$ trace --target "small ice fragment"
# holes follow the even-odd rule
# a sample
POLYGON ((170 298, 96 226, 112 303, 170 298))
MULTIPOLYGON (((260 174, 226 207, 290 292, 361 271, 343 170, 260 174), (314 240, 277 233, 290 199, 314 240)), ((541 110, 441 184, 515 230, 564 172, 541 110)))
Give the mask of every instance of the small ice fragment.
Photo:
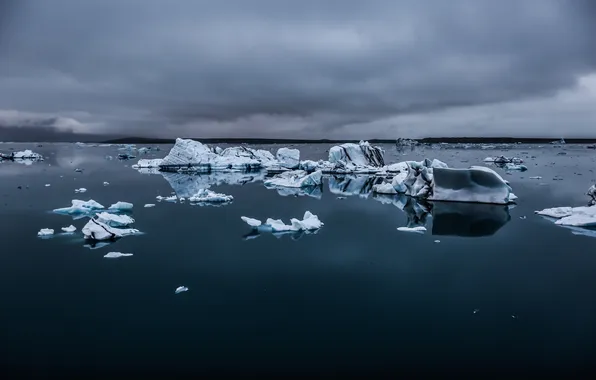
POLYGON ((473 312, 473 314, 477 314, 480 310, 478 309, 474 309, 473 312))
POLYGON ((161 202, 161 201, 172 202, 177 202, 177 197, 174 195, 166 197, 161 196, 157 196, 156 199, 161 202))
POLYGON ((520 216, 521 221, 522 220, 525 220, 526 218, 526 216, 520 216))
POLYGON ((50 184, 45 184, 45 187, 49 187, 52 185, 50 184))
POLYGON ((155 204, 146 204, 145 203, 144 208, 148 208, 155 207, 155 204))
POLYGON ((109 182, 103 182, 103 186, 108 186, 109 184, 109 182))
POLYGON ((339 200, 344 200, 347 198, 344 196, 340 196, 336 198, 339 200))
POLYGON ((87 191, 87 189, 85 188, 78 188, 80 189, 75 189, 74 192, 77 193, 83 193, 87 191))
POLYGON ((72 232, 76 231, 76 227, 72 225, 71 225, 67 227, 62 227, 61 230, 66 233, 74 233, 72 232))
POLYGON ((419 233, 423 233, 428 230, 426 228, 426 227, 421 226, 417 226, 415 227, 398 227, 397 229, 398 231, 407 232, 419 233))
POLYGON ((540 176, 531 176, 533 177, 529 177, 529 179, 539 180, 543 178, 540 176))
POLYGON ((84 169, 77 168, 76 167, 75 172, 82 172, 83 170, 84 169))
POLYGON ((259 220, 252 218, 244 216, 243 216, 240 218, 250 226, 253 227, 257 227, 261 226, 262 222, 259 220))
POLYGON ((132 210, 134 204, 127 202, 118 201, 110 206, 109 209, 114 210, 127 211, 132 210))
POLYGON ((116 258, 132 256, 134 254, 130 253, 112 252, 110 252, 103 256, 105 258, 116 258))
POLYGON ((512 320, 513 319, 517 319, 518 318, 517 315, 513 315, 515 314, 511 315, 512 320))
POLYGON ((54 234, 54 230, 53 229, 43 228, 37 234, 39 237, 50 236, 54 234))
POLYGON ((175 293, 176 294, 177 294, 188 291, 189 289, 187 287, 183 286, 180 286, 176 288, 175 293))
POLYGON ((442 241, 438 240, 434 240, 434 243, 439 243, 442 241))

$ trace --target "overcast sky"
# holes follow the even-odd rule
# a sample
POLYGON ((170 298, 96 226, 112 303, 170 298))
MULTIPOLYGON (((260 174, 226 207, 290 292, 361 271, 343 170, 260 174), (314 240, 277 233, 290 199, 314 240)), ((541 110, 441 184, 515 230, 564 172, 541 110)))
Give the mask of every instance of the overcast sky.
POLYGON ((311 138, 385 138, 439 136, 535 136, 596 137, 596 2, 587 0, 221 0, 1 0, 0 5, 0 141, 5 127, 50 128, 69 132, 153 136, 311 138))

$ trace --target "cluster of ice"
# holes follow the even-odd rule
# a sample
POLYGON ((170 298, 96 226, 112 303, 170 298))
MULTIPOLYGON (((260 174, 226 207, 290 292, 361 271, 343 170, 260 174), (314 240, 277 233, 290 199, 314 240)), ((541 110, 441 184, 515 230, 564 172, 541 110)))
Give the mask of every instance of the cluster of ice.
POLYGON ((36 234, 40 237, 46 237, 51 236, 54 234, 54 230, 52 229, 47 228, 43 228, 36 234))
POLYGON ((301 170, 292 170, 294 171, 289 171, 278 174, 264 181, 264 185, 269 188, 284 187, 295 188, 316 187, 322 185, 322 171, 319 170, 311 173, 301 170))
POLYGON ((519 164, 523 163, 523 160, 519 158, 515 157, 508 157, 504 156, 500 156, 492 157, 488 157, 484 159, 484 162, 488 163, 503 164, 519 164))
POLYGON ((261 231, 276 232, 299 231, 318 230, 325 224, 319 220, 317 216, 308 211, 306 211, 302 220, 294 218, 290 219, 290 225, 285 224, 282 220, 269 218, 263 223, 259 220, 243 216, 241 219, 248 224, 248 225, 261 231))
POLYGON ((278 149, 276 156, 280 166, 289 169, 297 169, 300 165, 300 151, 297 149, 284 148, 278 149))
POLYGON ((177 202, 178 199, 176 195, 173 195, 165 197, 163 196, 157 196, 156 199, 157 201, 162 202, 160 201, 171 202, 177 202))
POLYGON ((137 162, 138 163, 132 166, 132 167, 136 169, 143 168, 159 168, 163 161, 163 159, 141 159, 137 162))
POLYGON ((199 203, 228 203, 233 201, 233 196, 215 192, 207 189, 202 189, 188 199, 190 202, 199 203))
POLYGON ((12 152, 9 154, 0 153, 0 160, 4 159, 7 160, 22 160, 39 161, 43 161, 43 156, 30 150, 26 150, 22 151, 12 152))
POLYGON ((85 239, 102 241, 103 240, 113 240, 122 237, 131 235, 135 235, 141 233, 138 230, 130 228, 120 228, 112 227, 96 218, 91 218, 87 224, 83 227, 82 231, 84 235, 85 239))

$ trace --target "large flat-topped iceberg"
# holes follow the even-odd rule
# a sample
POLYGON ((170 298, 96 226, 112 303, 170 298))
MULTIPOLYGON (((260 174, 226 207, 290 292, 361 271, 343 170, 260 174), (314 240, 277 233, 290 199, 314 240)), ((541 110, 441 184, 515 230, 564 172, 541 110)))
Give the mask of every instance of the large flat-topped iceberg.
POLYGON ((470 169, 460 169, 438 168, 434 169, 431 200, 440 201, 451 201, 496 204, 508 204, 513 200, 512 195, 511 188, 505 180, 493 170, 485 167, 472 166, 470 169))
POLYGON ((284 172, 264 181, 265 186, 269 188, 274 187, 280 187, 299 188, 321 186, 322 184, 322 171, 316 171, 310 174, 305 171, 299 170, 284 172))

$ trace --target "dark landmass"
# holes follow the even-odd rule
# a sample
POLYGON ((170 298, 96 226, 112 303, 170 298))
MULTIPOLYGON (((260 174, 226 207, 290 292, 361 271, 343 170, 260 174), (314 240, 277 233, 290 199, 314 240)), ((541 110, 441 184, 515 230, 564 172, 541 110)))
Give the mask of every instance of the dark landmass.
POLYGON ((70 132, 57 131, 55 127, 37 127, 33 128, 29 127, 12 127, 0 126, 0 142, 76 142, 99 142, 108 138, 115 138, 119 136, 111 136, 91 134, 77 134, 70 132))
MULTIPOLYGON (((457 143, 480 144, 502 144, 507 143, 512 144, 516 143, 531 144, 545 144, 558 140, 551 138, 525 138, 503 137, 430 137, 432 138, 415 139, 411 139, 420 143, 457 143)), ((337 144, 349 142, 357 143, 361 140, 349 140, 351 139, 340 140, 320 139, 316 140, 308 139, 276 139, 254 138, 191 138, 194 140, 209 144, 337 144)), ((175 139, 144 138, 140 137, 127 137, 100 141, 101 143, 124 144, 173 144, 175 139)), ((571 139, 565 139, 566 143, 577 144, 591 144, 596 143, 596 138, 573 138, 571 139)), ((391 144, 396 143, 397 139, 368 139, 369 143, 380 144, 386 143, 391 144)))

